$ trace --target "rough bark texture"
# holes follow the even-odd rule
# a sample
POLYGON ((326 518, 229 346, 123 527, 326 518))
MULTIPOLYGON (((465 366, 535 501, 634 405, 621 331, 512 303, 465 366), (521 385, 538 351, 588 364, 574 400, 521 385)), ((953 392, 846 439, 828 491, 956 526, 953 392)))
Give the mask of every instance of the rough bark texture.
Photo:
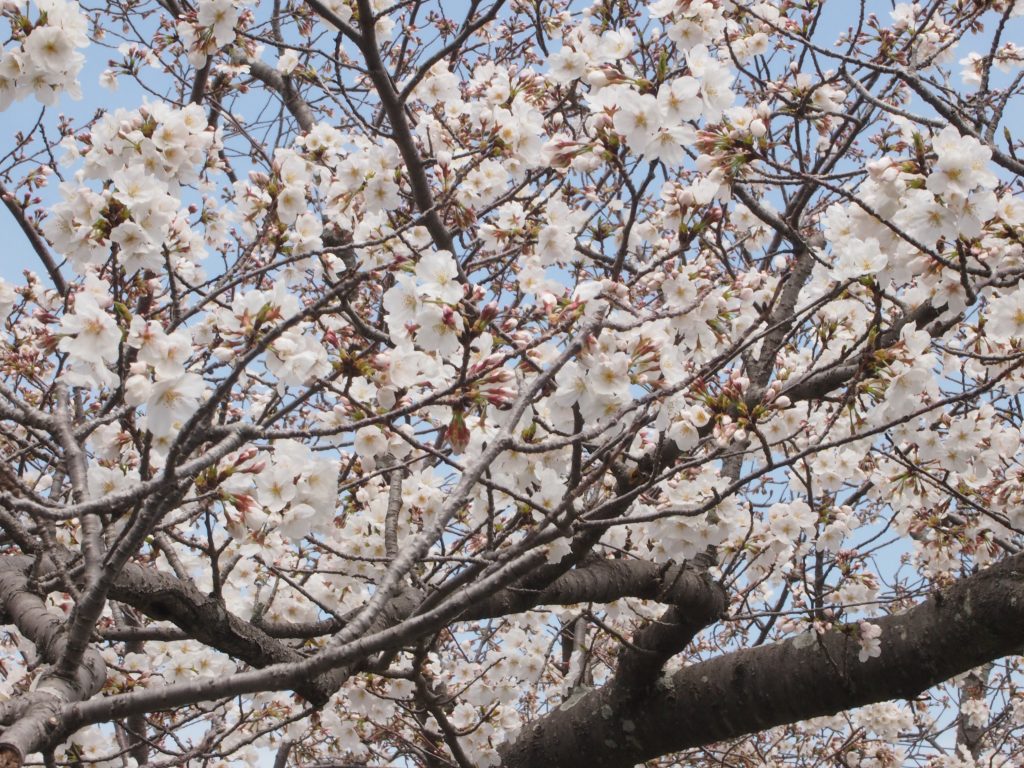
MULTIPOLYGON (((171 621, 189 636, 209 646, 258 668, 272 664, 300 661, 303 657, 300 653, 266 634, 263 630, 227 611, 221 600, 201 593, 191 585, 182 582, 173 576, 132 564, 127 564, 110 592, 112 598, 127 603, 152 619, 171 621)), ((313 705, 323 705, 338 686, 330 675, 310 679, 296 690, 313 705)))
MULTIPOLYGON (((41 673, 32 691, 24 697, 24 708, 17 718, 0 736, 0 765, 20 765, 26 756, 45 744, 60 722, 64 704, 92 697, 101 689, 106 679, 106 664, 98 651, 90 647, 85 650, 72 676, 64 676, 51 667, 41 673)), ((68 647, 67 625, 47 608, 43 600, 32 591, 26 574, 14 567, 0 569, 0 606, 22 635, 33 643, 41 659, 49 665, 57 664, 68 647)))
POLYGON ((968 577, 909 611, 875 621, 882 627, 881 656, 861 663, 854 627, 827 632, 817 644, 800 646, 791 641, 738 651, 683 669, 658 681, 643 697, 625 697, 612 685, 573 699, 528 727, 503 751, 503 768, 586 765, 592 768, 622 768, 667 753, 716 742, 772 727, 820 716, 879 701, 914 698, 927 688, 989 661, 1018 651, 1024 638, 1024 555, 1017 555, 977 575, 968 577))
MULTIPOLYGON (((491 597, 469 608, 464 615, 466 620, 496 617, 523 612, 539 605, 562 605, 591 602, 604 603, 627 597, 655 600, 667 590, 670 583, 680 572, 678 565, 671 568, 650 561, 624 559, 620 560, 597 560, 561 574, 552 580, 528 577, 519 585, 498 591, 491 597)), ((539 571, 548 570, 543 567, 539 571)))
POLYGON ((632 645, 622 649, 613 685, 624 698, 646 691, 659 675, 666 662, 673 656, 682 651, 699 632, 720 618, 728 602, 723 588, 712 580, 705 570, 688 566, 681 568, 674 568, 666 576, 664 590, 658 595, 659 602, 670 605, 660 617, 640 629, 632 639, 632 645))

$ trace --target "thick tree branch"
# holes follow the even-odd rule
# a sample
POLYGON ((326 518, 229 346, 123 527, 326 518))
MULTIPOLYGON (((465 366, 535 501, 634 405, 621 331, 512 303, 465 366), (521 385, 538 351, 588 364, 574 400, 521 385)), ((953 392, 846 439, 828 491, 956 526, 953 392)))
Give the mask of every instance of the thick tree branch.
POLYGON ((669 607, 658 619, 643 626, 634 636, 630 645, 622 648, 612 685, 625 696, 638 694, 646 690, 658 675, 668 659, 682 651, 699 632, 721 618, 727 605, 725 590, 708 575, 706 566, 698 567, 688 564, 681 568, 674 568, 658 598, 660 602, 668 603, 669 607))
POLYGON ((623 560, 596 560, 564 573, 543 587, 529 586, 530 580, 524 580, 523 584, 509 587, 474 605, 463 615, 466 620, 492 618, 520 613, 540 605, 569 605, 581 603, 608 603, 626 597, 654 600, 666 591, 668 584, 679 572, 678 566, 670 568, 645 560, 623 560))
MULTIPOLYGON (((257 668, 274 664, 301 661, 303 656, 259 628, 228 611, 219 599, 201 593, 192 586, 164 573, 128 563, 110 590, 110 597, 130 605, 153 619, 170 621, 194 639, 257 668)), ((338 686, 331 675, 319 675, 297 684, 294 690, 312 704, 322 706, 338 686)))
POLYGON ((1016 555, 979 574, 965 578, 911 610, 875 621, 881 628, 881 656, 861 663, 855 626, 847 626, 823 634, 819 643, 799 644, 791 640, 723 655, 681 670, 657 683, 643 698, 625 697, 613 686, 606 686, 558 709, 525 728, 503 752, 503 768, 585 765, 601 768, 627 767, 654 757, 880 701, 915 698, 925 689, 997 658, 1018 652, 1024 637, 1024 555, 1016 555))
MULTIPOLYGON (((302 655, 257 627, 227 610, 217 598, 200 593, 192 584, 182 581, 169 574, 134 563, 127 563, 109 589, 109 597, 129 605, 154 621, 171 621, 187 636, 256 668, 261 668, 274 664, 302 661, 302 655)), ((337 688, 338 682, 330 675, 319 675, 297 683, 294 690, 314 705, 322 705, 337 688)), ((33 561, 26 557, 8 557, 2 564, 16 574, 32 566, 33 561)))
MULTIPOLYGON (((63 704, 90 698, 101 689, 106 679, 106 665, 100 653, 91 647, 86 647, 71 674, 62 674, 61 669, 49 668, 41 672, 34 689, 23 697, 24 708, 0 736, 0 766, 20 766, 26 757, 45 743, 54 726, 59 724, 63 704)), ((27 558, 17 558, 17 562, 4 561, 0 566, 0 604, 9 621, 15 625, 23 636, 34 644, 41 659, 48 664, 55 665, 67 654, 68 639, 65 623, 48 609, 42 599, 31 591, 27 576, 19 567, 27 558)))

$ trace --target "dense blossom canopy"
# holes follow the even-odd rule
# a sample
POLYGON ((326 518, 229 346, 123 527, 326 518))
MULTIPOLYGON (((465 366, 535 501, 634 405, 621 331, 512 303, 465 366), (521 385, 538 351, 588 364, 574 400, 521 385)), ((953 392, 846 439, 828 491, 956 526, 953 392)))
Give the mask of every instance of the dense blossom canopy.
POLYGON ((1024 147, 1016 132, 1024 110, 1024 1, 924 0, 915 4, 843 0, 206 0, 2 0, 0 193, 4 209, 0 321, 0 766, 37 762, 99 766, 635 766, 1012 767, 1024 756, 1024 515, 1024 147))

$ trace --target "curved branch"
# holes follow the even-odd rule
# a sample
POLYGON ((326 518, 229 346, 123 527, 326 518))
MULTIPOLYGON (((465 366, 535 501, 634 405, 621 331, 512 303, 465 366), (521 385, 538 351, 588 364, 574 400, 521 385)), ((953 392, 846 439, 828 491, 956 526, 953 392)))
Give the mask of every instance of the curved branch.
POLYGON ((502 768, 586 765, 596 768, 624 768, 664 754, 718 742, 780 725, 831 714, 862 705, 894 699, 912 699, 930 687, 990 661, 1019 651, 1024 635, 1024 555, 1016 555, 978 574, 967 577, 908 611, 874 621, 881 629, 881 656, 861 663, 855 627, 847 626, 823 634, 818 643, 800 645, 792 640, 731 653, 685 668, 661 680, 641 698, 624 696, 616 686, 606 686, 564 705, 523 729, 518 739, 504 749, 502 768))
MULTIPOLYGON (((26 757, 46 742, 65 704, 90 698, 99 692, 106 680, 106 665, 101 654, 93 648, 86 646, 70 674, 51 668, 42 672, 32 691, 21 698, 22 709, 0 736, 0 766, 20 766, 26 757)), ((44 601, 31 591, 28 578, 18 565, 29 559, 17 558, 18 563, 7 561, 0 564, 0 603, 8 621, 14 624, 22 635, 34 644, 41 659, 54 666, 66 655, 68 644, 66 624, 48 609, 44 601)))

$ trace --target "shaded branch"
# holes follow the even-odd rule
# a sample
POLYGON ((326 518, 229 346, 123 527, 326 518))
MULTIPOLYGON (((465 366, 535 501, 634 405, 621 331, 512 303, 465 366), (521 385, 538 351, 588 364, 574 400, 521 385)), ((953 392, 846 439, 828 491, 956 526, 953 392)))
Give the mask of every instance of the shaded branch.
POLYGON ((913 699, 930 687, 1000 657, 1019 652, 1024 620, 1024 555, 1016 555, 978 574, 967 577, 908 611, 874 621, 881 627, 881 656, 860 662, 856 626, 844 626, 821 635, 819 643, 799 644, 791 640, 723 655, 685 668, 660 681, 641 698, 626 697, 614 685, 598 689, 524 727, 517 740, 503 749, 503 768, 586 765, 596 768, 623 768, 665 754, 730 739, 772 727, 832 714, 861 705, 895 699, 913 699))
MULTIPOLYGON (((42 672, 32 691, 22 697, 20 703, 24 707, 0 736, 0 766, 20 766, 26 757, 48 742, 49 736, 59 723, 64 704, 89 698, 99 692, 106 680, 106 665, 100 653, 92 647, 86 647, 71 674, 62 674, 59 669, 49 668, 42 672)), ((17 565, 30 565, 29 558, 15 558, 17 562, 5 561, 0 564, 0 603, 7 618, 25 638, 32 642, 42 660, 51 666, 56 664, 67 654, 68 640, 65 623, 49 610, 43 600, 31 591, 28 577, 17 565)))

